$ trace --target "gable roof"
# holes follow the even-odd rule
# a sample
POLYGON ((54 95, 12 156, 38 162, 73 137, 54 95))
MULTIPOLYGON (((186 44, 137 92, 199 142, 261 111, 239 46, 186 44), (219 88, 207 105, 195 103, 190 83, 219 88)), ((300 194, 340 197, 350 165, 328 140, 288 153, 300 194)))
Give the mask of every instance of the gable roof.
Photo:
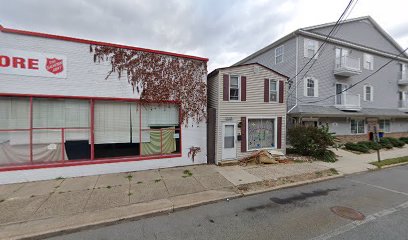
POLYGON ((289 79, 289 77, 274 70, 259 63, 249 63, 247 64, 235 65, 228 67, 218 68, 214 70, 210 73, 208 74, 208 78, 209 78, 219 73, 220 70, 224 70, 228 69, 241 67, 246 66, 253 65, 257 65, 262 67, 269 71, 270 71, 287 79, 289 79))
MULTIPOLYGON (((318 36, 322 39, 326 39, 327 35, 326 35, 311 31, 321 28, 329 27, 330 26, 334 26, 337 22, 330 22, 332 23, 327 23, 298 29, 288 34, 272 43, 248 56, 234 64, 231 66, 235 66, 243 64, 252 59, 278 46, 288 40, 299 35, 303 35, 311 37, 318 36)), ((405 50, 384 30, 384 29, 380 27, 378 23, 373 20, 369 15, 361 17, 345 20, 340 23, 341 24, 359 21, 366 20, 370 21, 377 30, 394 46, 401 52, 405 50)), ((388 55, 388 57, 395 57, 395 55, 390 55, 389 53, 385 52, 380 49, 375 49, 346 41, 347 40, 338 39, 334 37, 331 37, 326 40, 339 43, 339 42, 352 44, 354 46, 366 50, 371 50, 371 52, 376 52, 377 54, 388 55)), ((401 57, 408 58, 408 53, 404 53, 404 54, 396 59, 407 61, 407 59, 401 59, 401 57)))
POLYGON ((30 36, 60 40, 88 44, 104 46, 133 50, 158 54, 171 56, 175 57, 191 59, 196 60, 208 62, 208 58, 204 58, 195 56, 188 55, 176 53, 164 51, 137 47, 119 44, 91 40, 71 37, 51 34, 45 33, 35 32, 10 28, 6 28, 0 25, 0 32, 15 34, 30 36))
MULTIPOLYGON (((389 41, 393 46, 399 50, 399 52, 403 52, 404 50, 384 29, 370 16, 362 16, 364 17, 359 17, 342 21, 341 22, 340 24, 344 24, 349 23, 365 20, 369 21, 379 33, 389 41)), ((307 31, 311 32, 311 31, 323 28, 335 26, 336 22, 330 22, 332 23, 328 23, 316 25, 308 27, 302 28, 299 30, 307 31)), ((407 56, 406 54, 403 55, 407 56)), ((315 33, 317 32, 312 32, 315 33)))

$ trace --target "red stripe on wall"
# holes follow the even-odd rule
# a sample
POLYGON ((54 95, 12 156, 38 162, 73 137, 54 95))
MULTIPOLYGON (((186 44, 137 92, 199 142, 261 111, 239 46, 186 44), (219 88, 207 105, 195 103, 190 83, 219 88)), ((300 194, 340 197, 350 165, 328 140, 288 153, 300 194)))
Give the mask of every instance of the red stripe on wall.
POLYGON ((280 80, 279 83, 279 103, 283 103, 284 101, 284 81, 280 80))
POLYGON ((223 99, 224 101, 228 101, 229 99, 229 75, 225 74, 223 76, 223 99))
POLYGON ((282 141, 282 117, 278 117, 277 124, 277 148, 280 149, 281 149, 282 141))
POLYGON ((264 79, 264 102, 269 102, 269 79, 264 79))
POLYGON ((246 147, 247 149, 246 134, 246 117, 241 117, 241 152, 245 152, 247 151, 246 147))
POLYGON ((246 101, 246 76, 241 76, 241 101, 246 101))

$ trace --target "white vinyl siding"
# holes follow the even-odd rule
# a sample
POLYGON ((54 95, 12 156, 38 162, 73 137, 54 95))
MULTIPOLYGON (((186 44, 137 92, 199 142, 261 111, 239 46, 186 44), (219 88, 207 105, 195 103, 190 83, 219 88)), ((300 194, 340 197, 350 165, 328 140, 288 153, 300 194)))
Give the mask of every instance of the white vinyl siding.
POLYGON ((387 119, 382 119, 384 120, 379 120, 379 129, 384 132, 388 133, 391 132, 391 121, 387 119))
POLYGON ((318 53, 317 53, 319 46, 319 45, 318 41, 310 39, 304 39, 304 57, 309 58, 316 58, 318 57, 318 53))
POLYGON ((309 97, 318 97, 318 80, 314 78, 309 77, 304 79, 304 96, 309 97))
POLYGON ((275 50, 275 64, 281 63, 283 62, 284 52, 284 45, 282 45, 278 47, 275 50))
POLYGON ((350 123, 351 129, 351 133, 354 134, 364 134, 365 132, 365 121, 361 119, 351 119, 350 123))
POLYGON ((364 91, 363 90, 364 101, 373 101, 374 99, 374 91, 373 86, 369 85, 364 85, 363 89, 364 91))
POLYGON ((371 70, 373 70, 374 66, 374 59, 373 55, 364 53, 363 56, 364 62, 363 66, 364 64, 364 69, 371 70))

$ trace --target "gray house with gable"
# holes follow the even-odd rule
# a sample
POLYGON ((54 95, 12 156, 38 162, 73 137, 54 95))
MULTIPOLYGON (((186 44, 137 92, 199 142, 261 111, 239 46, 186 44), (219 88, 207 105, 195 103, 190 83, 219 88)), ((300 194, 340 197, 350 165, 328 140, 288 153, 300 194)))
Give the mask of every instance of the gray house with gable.
POLYGON ((288 117, 287 126, 294 124, 315 125, 313 126, 326 125, 343 141, 357 141, 370 139, 375 129, 385 132, 385 136, 391 136, 395 137, 408 136, 408 57, 405 53, 400 54, 404 50, 369 16, 343 21, 331 37, 327 39, 325 46, 319 48, 335 25, 331 23, 298 29, 235 64, 239 65, 257 62, 287 75, 290 79, 287 94, 288 117), (390 60, 394 60, 376 73, 375 72, 390 60), (365 78, 367 79, 358 84, 357 83, 365 78))

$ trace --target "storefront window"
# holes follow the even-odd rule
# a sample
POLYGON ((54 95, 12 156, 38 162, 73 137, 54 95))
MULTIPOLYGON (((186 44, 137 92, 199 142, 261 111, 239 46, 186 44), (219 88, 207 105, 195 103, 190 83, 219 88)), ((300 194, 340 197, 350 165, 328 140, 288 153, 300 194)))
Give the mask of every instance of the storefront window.
POLYGON ((275 146, 275 120, 273 119, 248 119, 248 148, 249 150, 266 148, 274 148, 275 146))

